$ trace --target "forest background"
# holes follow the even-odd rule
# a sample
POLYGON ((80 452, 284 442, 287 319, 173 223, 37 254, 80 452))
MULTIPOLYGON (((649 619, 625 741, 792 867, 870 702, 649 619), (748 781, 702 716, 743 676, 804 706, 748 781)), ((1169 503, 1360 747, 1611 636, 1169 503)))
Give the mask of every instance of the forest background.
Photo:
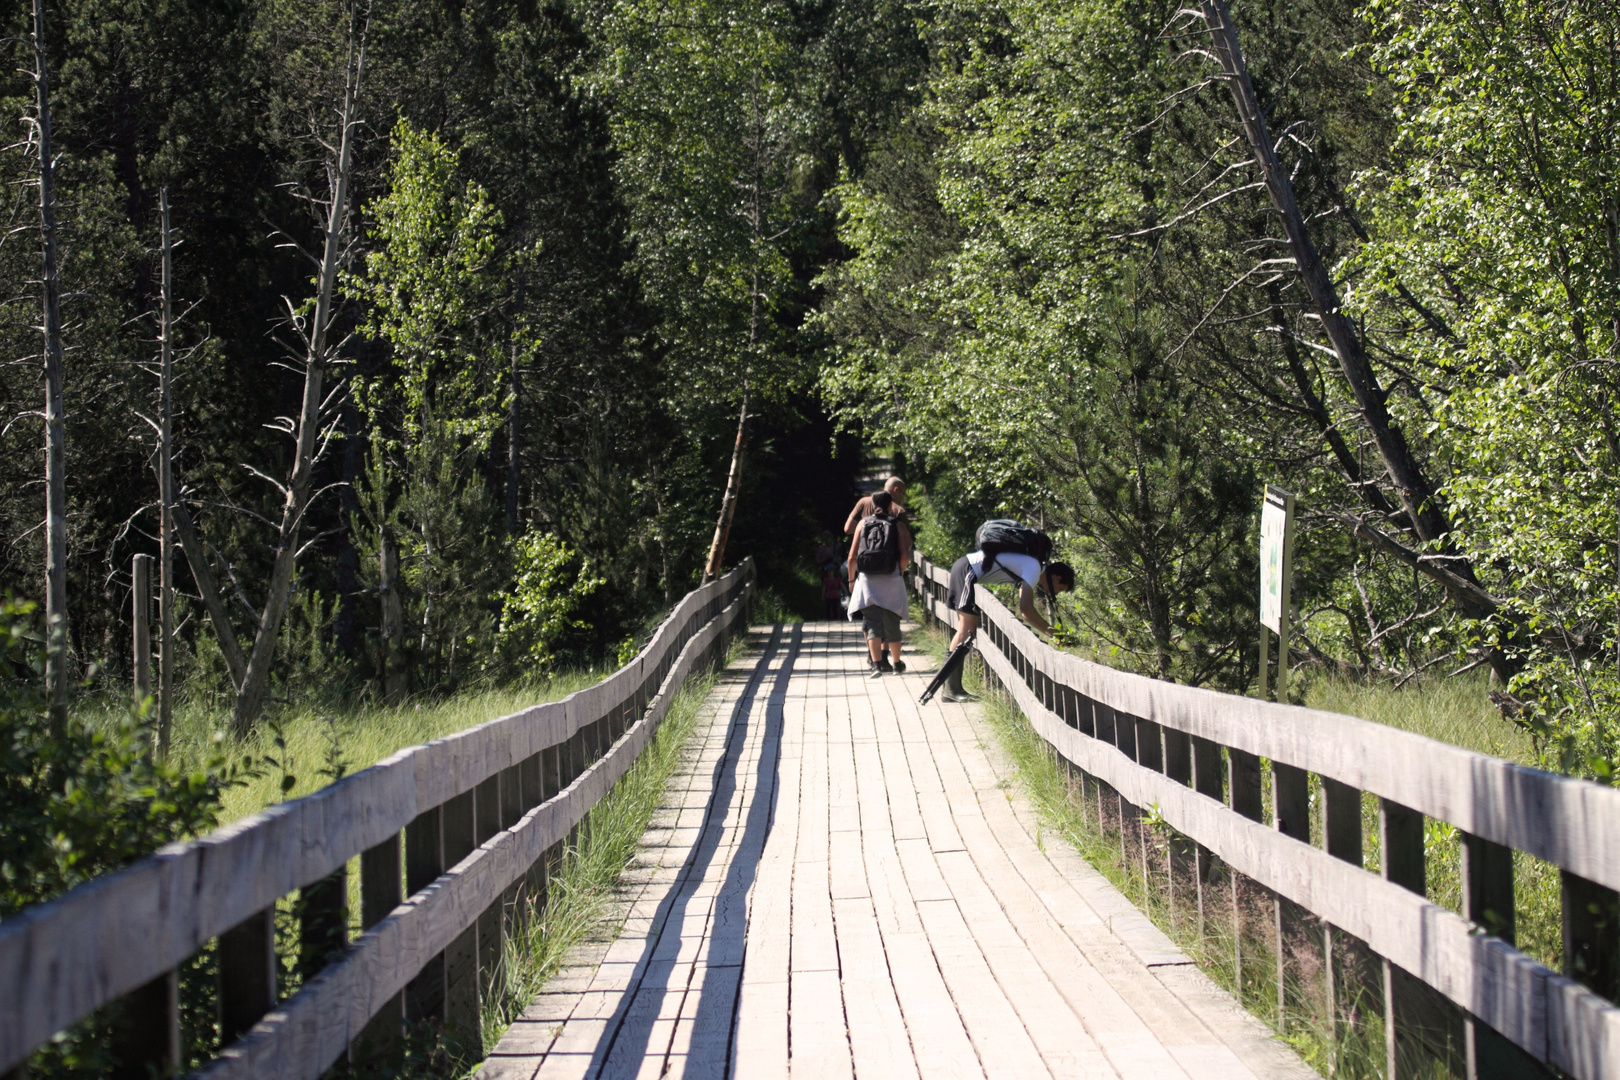
MULTIPOLYGON (((304 702, 429 697, 612 660, 701 575, 738 446, 743 446, 727 562, 751 553, 790 607, 816 610, 807 560, 816 532, 841 520, 862 446, 884 446, 919 489, 923 546, 941 561, 961 552, 982 518, 1011 513, 1045 522, 1081 576, 1068 616, 1071 644, 1111 663, 1185 682, 1247 691, 1258 678, 1255 547, 1260 488, 1278 482, 1300 494, 1293 666, 1395 685, 1489 668, 1499 706, 1534 735, 1544 765, 1606 780, 1614 774, 1620 694, 1620 176, 1620 15, 1603 3, 1445 0, 1240 0, 1230 12, 1242 54, 1218 46, 1226 8, 1128 0, 753 3, 627 0, 53 0, 42 5, 52 108, 65 360, 67 653, 73 682, 123 692, 129 681, 130 556, 160 550, 156 460, 163 192, 173 210, 174 495, 197 541, 176 559, 177 695, 252 727, 304 702), (290 546, 277 541, 304 430, 311 430, 308 509, 290 546), (324 259, 334 269, 326 351, 312 345, 324 259), (266 683, 244 706, 240 666, 257 662, 266 683), (204 576, 215 578, 223 611, 206 611, 204 576), (327 376, 309 402, 311 356, 327 376)), ((7 231, 1 244, 0 589, 40 597, 45 563, 35 38, 29 10, 4 15, 7 231)))

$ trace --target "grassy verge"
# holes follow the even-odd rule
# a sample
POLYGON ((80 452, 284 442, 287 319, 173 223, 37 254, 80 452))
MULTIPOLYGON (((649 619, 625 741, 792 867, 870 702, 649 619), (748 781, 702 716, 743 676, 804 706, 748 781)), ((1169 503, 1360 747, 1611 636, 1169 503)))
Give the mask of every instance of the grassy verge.
MULTIPOLYGON (((404 748, 439 738, 540 703, 557 700, 602 680, 611 670, 579 670, 499 688, 468 691, 444 698, 387 706, 364 701, 350 704, 304 704, 264 720, 245 740, 225 736, 229 714, 190 704, 177 711, 171 755, 184 768, 200 769, 221 749, 237 760, 243 757, 273 761, 245 783, 224 792, 219 822, 228 823, 282 801, 307 795, 331 783, 334 778, 361 770, 404 748)), ((76 707, 85 716, 113 718, 127 715, 128 706, 122 695, 100 695, 82 700, 76 707)))

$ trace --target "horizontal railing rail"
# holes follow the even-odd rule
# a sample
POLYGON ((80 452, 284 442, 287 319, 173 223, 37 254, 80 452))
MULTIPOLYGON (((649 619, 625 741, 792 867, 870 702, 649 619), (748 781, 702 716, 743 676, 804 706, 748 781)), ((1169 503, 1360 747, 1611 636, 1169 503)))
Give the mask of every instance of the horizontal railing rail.
MULTIPOLYGON (((1197 845, 1195 873, 1207 878, 1212 857, 1320 920, 1325 984, 1335 986, 1333 933, 1347 934, 1382 960, 1381 997, 1391 1066, 1405 1028, 1435 1030, 1435 1004, 1452 1009, 1469 1077, 1547 1075, 1545 1063, 1581 1080, 1620 1080, 1620 895, 1620 790, 1533 769, 1356 718, 1155 680, 1089 662, 1045 644, 997 599, 980 589, 980 654, 990 681, 1005 692, 1086 789, 1119 800, 1117 817, 1142 821, 1151 806, 1165 825, 1197 845), (1514 850, 1550 862, 1561 870, 1563 971, 1557 973, 1515 948, 1514 850), (1462 914, 1431 903, 1425 895, 1425 817, 1449 823, 1461 833, 1462 914), (1362 792, 1378 796, 1378 872, 1363 869, 1362 792), (1319 800, 1316 844, 1311 821, 1311 800, 1319 800), (1322 782, 1313 796, 1312 773, 1322 782)), ((946 571, 922 557, 909 576, 929 616, 951 627, 946 571)), ((1285 994, 1283 914, 1277 914, 1278 995, 1285 994)))
POLYGON ((503 926, 520 893, 543 899, 548 875, 587 813, 616 783, 648 743, 687 676, 721 661, 753 590, 754 567, 750 561, 684 597, 637 656, 599 684, 406 750, 308 796, 269 808, 197 840, 172 845, 141 861, 0 922, 0 1074, 21 1065, 38 1045, 115 1001, 124 1014, 116 1065, 129 1075, 170 1074, 179 1065, 178 968, 211 942, 217 942, 222 1049, 200 1075, 313 1080, 347 1053, 396 1046, 405 1021, 438 1021, 465 1050, 478 1051, 480 996, 501 959, 503 926), (276 999, 275 904, 298 892, 301 987, 283 1002, 276 999), (358 856, 362 934, 347 942, 347 864, 358 856))

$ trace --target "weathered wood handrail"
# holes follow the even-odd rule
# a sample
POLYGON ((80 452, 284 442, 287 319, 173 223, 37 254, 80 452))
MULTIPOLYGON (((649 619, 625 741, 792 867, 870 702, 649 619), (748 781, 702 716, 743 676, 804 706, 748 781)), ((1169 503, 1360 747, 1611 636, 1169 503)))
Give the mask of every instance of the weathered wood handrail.
MULTIPOLYGON (((1238 872, 1360 942, 1381 958, 1390 1057, 1400 1020, 1391 999, 1407 996, 1404 979, 1423 983, 1462 1011, 1469 1077, 1532 1075, 1546 1062, 1581 1080, 1620 1080, 1620 1010, 1613 1003, 1620 973, 1620 906, 1620 790, 1535 770, 1357 718, 1169 683, 1094 664, 1046 645, 987 590, 979 590, 981 654, 991 680, 1007 692, 1034 729, 1086 783, 1104 783, 1136 813, 1152 806, 1167 825, 1238 872), (1551 862, 1563 871, 1564 973, 1555 972, 1513 948, 1512 850, 1551 862), (1463 833, 1463 916, 1431 903, 1424 894, 1424 815, 1447 822, 1463 833), (1380 799, 1380 873, 1362 869, 1361 791, 1380 799), (1311 846, 1309 772, 1323 778, 1321 847, 1311 846), (1262 822, 1261 757, 1271 762, 1272 821, 1262 822)), ((909 579, 930 616, 951 627, 956 617, 944 603, 949 574, 923 557, 909 579)))
POLYGON ((524 884, 538 892, 559 847, 646 747, 687 675, 721 659, 753 588, 754 566, 750 559, 731 573, 686 595, 634 660, 590 688, 398 753, 311 795, 272 807, 197 840, 171 845, 153 856, 0 922, 0 1073, 21 1064, 38 1045, 98 1009, 122 998, 147 1028, 148 1064, 168 1071, 178 1042, 173 971, 212 940, 219 939, 225 1047, 201 1075, 314 1080, 365 1033, 384 1043, 398 1038, 398 1023, 366 1029, 377 1020, 437 1018, 458 1030, 464 1042, 477 1039, 480 972, 498 959, 503 907, 524 884), (283 1003, 274 1001, 273 914, 277 900, 303 889, 308 925, 312 888, 324 883, 337 899, 335 926, 302 926, 304 940, 336 932, 339 948, 283 1003), (359 856, 363 934, 345 944, 341 874, 359 856))

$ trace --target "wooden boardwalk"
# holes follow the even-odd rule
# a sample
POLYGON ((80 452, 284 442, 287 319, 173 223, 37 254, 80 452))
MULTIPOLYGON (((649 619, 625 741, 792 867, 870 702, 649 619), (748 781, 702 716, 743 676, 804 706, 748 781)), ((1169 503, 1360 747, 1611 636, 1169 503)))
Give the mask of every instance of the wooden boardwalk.
POLYGON ((916 703, 925 673, 869 679, 858 626, 817 623, 783 628, 723 676, 690 754, 615 901, 623 926, 616 939, 583 945, 495 1049, 480 1075, 490 1080, 566 1077, 952 1077, 1305 1078, 1317 1075, 1198 971, 1178 949, 1065 843, 1042 843, 1035 816, 1017 791, 976 707, 916 703))

